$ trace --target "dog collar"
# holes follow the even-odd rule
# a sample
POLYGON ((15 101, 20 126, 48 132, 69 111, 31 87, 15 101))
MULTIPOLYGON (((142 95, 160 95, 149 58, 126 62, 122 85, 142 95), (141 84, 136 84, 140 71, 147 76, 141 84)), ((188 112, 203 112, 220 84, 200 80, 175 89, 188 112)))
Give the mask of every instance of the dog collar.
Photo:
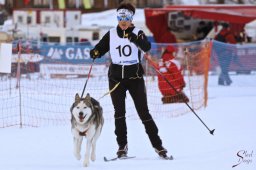
POLYGON ((79 131, 79 135, 82 136, 86 136, 89 129, 92 124, 89 124, 85 131, 81 132, 82 131, 79 131))
POLYGON ((82 132, 79 131, 79 135, 82 136, 86 136, 87 134, 88 128, 86 131, 82 132))

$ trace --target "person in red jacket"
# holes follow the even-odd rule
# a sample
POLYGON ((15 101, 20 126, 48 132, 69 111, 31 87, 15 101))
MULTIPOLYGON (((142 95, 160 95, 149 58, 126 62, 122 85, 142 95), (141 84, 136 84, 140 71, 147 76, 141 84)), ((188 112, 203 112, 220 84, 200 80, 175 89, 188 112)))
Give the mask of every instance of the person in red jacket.
POLYGON ((175 47, 171 46, 167 46, 167 47, 164 52, 163 52, 161 61, 158 63, 158 67, 157 67, 159 71, 162 75, 158 74, 158 83, 159 89, 162 95, 163 95, 162 100, 163 103, 172 103, 189 102, 189 100, 187 96, 183 93, 183 88, 185 87, 185 83, 184 78, 181 72, 182 70, 178 68, 174 61, 172 60, 176 57, 173 56, 176 51, 175 47), (169 83, 162 77, 164 76, 169 82, 169 83), (171 84, 176 90, 176 91, 169 85, 171 84))

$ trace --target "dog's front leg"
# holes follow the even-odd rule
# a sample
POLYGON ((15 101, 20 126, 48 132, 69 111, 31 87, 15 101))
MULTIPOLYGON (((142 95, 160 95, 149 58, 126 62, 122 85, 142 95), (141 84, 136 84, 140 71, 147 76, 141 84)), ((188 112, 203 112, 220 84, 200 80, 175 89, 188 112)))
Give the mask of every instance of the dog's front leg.
POLYGON ((83 165, 86 167, 89 165, 89 158, 91 149, 91 145, 92 143, 91 139, 88 139, 87 137, 87 141, 86 148, 85 157, 83 165))
POLYGON ((91 160, 94 161, 96 160, 96 142, 98 138, 99 137, 101 132, 101 128, 103 126, 97 127, 99 128, 95 131, 97 132, 93 132, 93 134, 95 133, 94 137, 93 135, 92 141, 92 149, 91 156, 91 160))
POLYGON ((80 137, 75 137, 73 138, 74 150, 74 155, 78 161, 79 160, 81 159, 81 153, 80 155, 81 150, 81 146, 83 138, 79 136, 80 137))
POLYGON ((96 151, 95 153, 96 147, 96 140, 92 140, 92 149, 91 156, 91 160, 94 161, 96 160, 96 151))

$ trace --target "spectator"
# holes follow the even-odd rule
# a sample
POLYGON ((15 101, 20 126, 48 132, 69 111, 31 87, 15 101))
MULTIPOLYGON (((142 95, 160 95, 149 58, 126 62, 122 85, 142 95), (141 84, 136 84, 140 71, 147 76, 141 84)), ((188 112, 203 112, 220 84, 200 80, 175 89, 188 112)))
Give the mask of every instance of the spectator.
POLYGON ((176 48, 170 45, 169 44, 163 53, 161 61, 157 64, 155 64, 155 68, 157 68, 162 75, 158 74, 158 83, 159 89, 162 95, 163 95, 162 100, 163 103, 172 103, 189 102, 189 100, 187 96, 183 93, 183 89, 185 86, 185 82, 182 74, 180 69, 178 67, 174 60, 175 56, 176 48), (162 77, 164 76, 168 81, 168 82, 162 77), (175 89, 174 89, 169 85, 171 84, 175 89))
MULTIPOLYGON (((232 51, 226 47, 228 46, 223 44, 222 46, 225 48, 218 48, 216 51, 219 63, 221 70, 221 72, 218 79, 218 84, 221 85, 225 85, 229 86, 232 82, 232 81, 228 73, 230 65, 232 58, 232 51)), ((233 33, 230 29, 229 24, 225 23, 223 23, 222 26, 223 27, 221 31, 216 35, 215 40, 219 41, 224 43, 235 44, 237 43, 235 37, 233 33)))

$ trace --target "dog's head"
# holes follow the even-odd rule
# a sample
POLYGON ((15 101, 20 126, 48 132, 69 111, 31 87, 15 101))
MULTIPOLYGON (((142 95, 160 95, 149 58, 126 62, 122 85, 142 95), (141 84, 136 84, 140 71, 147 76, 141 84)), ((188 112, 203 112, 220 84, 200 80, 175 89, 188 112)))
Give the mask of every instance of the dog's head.
POLYGON ((87 94, 85 98, 80 98, 80 97, 77 93, 75 96, 75 101, 72 106, 71 109, 72 116, 74 117, 77 123, 82 124, 86 123, 92 116, 93 112, 93 107, 91 102, 91 98, 89 94, 87 94))

